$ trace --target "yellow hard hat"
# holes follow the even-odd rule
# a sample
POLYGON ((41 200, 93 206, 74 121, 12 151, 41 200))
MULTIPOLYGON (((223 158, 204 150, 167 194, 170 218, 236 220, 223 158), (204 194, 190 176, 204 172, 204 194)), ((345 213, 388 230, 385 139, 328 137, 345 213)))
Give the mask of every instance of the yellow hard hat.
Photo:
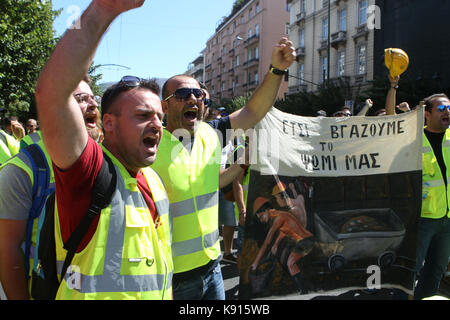
POLYGON ((286 187, 284 183, 280 181, 273 187, 272 191, 272 195, 275 195, 282 192, 286 190, 286 187))
POLYGON ((390 70, 390 77, 394 78, 400 75, 405 72, 409 64, 409 58, 405 51, 401 49, 395 48, 386 48, 385 51, 385 63, 386 67, 390 70))

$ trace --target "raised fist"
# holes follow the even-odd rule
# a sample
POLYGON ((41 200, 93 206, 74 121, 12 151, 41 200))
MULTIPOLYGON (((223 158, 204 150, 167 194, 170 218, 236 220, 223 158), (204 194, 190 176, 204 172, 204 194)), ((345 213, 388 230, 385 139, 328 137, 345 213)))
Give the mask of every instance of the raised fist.
POLYGON ((283 37, 275 47, 272 54, 272 65, 276 68, 282 70, 288 69, 293 62, 295 61, 296 57, 296 52, 295 48, 292 43, 287 37, 283 37))
POLYGON ((117 14, 118 14, 140 7, 144 4, 145 0, 94 0, 98 5, 108 10, 117 14))

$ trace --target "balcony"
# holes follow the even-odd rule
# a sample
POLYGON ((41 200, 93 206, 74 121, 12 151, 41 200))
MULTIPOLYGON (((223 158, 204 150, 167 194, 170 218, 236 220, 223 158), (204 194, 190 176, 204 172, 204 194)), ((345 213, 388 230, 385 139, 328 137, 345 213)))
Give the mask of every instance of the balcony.
POLYGON ((244 66, 247 66, 249 68, 254 66, 258 64, 259 62, 259 58, 253 58, 249 60, 244 62, 244 66))
POLYGON ((318 49, 317 49, 319 53, 328 49, 328 39, 326 38, 320 41, 320 45, 318 49))
POLYGON ((304 46, 301 46, 296 48, 296 57, 297 63, 301 58, 302 60, 305 56, 305 51, 306 51, 304 46))
POLYGON ((348 76, 337 76, 339 77, 331 78, 330 77, 330 82, 336 86, 345 86, 350 85, 350 80, 352 79, 348 76))
POLYGON ((346 31, 339 31, 332 34, 331 33, 331 38, 330 40, 331 44, 329 45, 335 49, 336 49, 340 46, 338 45, 345 45, 347 40, 346 35, 346 31))
POLYGON ((230 49, 228 53, 230 57, 233 57, 235 53, 235 49, 233 47, 231 50, 230 49))
POLYGON ((354 77, 355 85, 362 84, 366 82, 366 74, 358 74, 360 75, 355 75, 354 77))
POLYGON ((250 81, 248 84, 249 90, 252 89, 256 88, 258 86, 259 82, 257 81, 250 81))
POLYGON ((305 84, 297 84, 299 85, 289 86, 288 89, 288 94, 293 94, 302 92, 306 92, 307 90, 307 85, 305 84))
POLYGON ((244 46, 247 47, 259 41, 259 34, 256 34, 252 36, 244 41, 244 46))
POLYGON ((306 12, 302 11, 303 12, 298 13, 296 16, 295 24, 299 26, 300 26, 305 22, 306 16, 306 12))
POLYGON ((364 37, 367 40, 369 32, 367 25, 368 24, 364 24, 360 25, 355 28, 356 32, 353 36, 354 41, 355 41, 356 43, 357 39, 364 37))
POLYGON ((336 6, 340 6, 338 5, 342 2, 347 2, 347 0, 335 0, 336 6))

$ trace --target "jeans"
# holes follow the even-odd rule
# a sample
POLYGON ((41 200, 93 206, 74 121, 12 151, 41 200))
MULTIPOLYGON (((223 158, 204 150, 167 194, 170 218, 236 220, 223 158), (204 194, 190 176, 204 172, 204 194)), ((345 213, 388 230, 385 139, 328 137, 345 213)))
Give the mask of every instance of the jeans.
POLYGON ((174 300, 225 300, 225 295, 223 278, 222 276, 220 263, 217 263, 216 267, 210 270, 206 274, 200 275, 196 275, 189 279, 174 284, 173 289, 174 300))
POLYGON ((447 217, 439 219, 420 218, 419 225, 419 229, 417 255, 417 261, 416 270, 419 272, 417 285, 414 292, 414 299, 420 299, 432 296, 436 294, 441 280, 447 269, 450 253, 450 219, 447 217))

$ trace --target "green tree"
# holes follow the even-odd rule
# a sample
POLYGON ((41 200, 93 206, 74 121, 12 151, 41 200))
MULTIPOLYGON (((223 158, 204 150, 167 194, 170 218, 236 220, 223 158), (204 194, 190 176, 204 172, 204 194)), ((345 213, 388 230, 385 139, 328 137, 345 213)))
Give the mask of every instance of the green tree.
POLYGON ((97 69, 101 67, 101 65, 95 65, 94 62, 92 62, 88 71, 88 73, 92 81, 90 86, 92 91, 93 91, 94 95, 98 96, 102 96, 102 91, 100 87, 99 86, 99 82, 101 79, 103 75, 100 73, 98 73, 97 69))
POLYGON ((36 114, 34 98, 35 85, 40 71, 49 57, 56 43, 55 34, 53 27, 53 22, 59 12, 53 11, 51 1, 41 0, 0 0, 0 7, 0 61, 0 107, 9 115, 16 115, 22 118, 36 114))
MULTIPOLYGON (((326 84, 318 86, 317 90, 313 92, 303 92, 287 95, 285 99, 279 100, 275 103, 275 107, 281 111, 297 115, 306 116, 315 116, 318 110, 322 110, 326 111, 328 116, 330 116, 336 111, 343 107, 346 100, 351 100, 358 104, 364 101, 364 97, 360 95, 360 87, 352 87, 349 82, 341 79, 335 81, 331 81, 329 85, 326 84)), ((356 108, 355 113, 359 110, 356 108)))

